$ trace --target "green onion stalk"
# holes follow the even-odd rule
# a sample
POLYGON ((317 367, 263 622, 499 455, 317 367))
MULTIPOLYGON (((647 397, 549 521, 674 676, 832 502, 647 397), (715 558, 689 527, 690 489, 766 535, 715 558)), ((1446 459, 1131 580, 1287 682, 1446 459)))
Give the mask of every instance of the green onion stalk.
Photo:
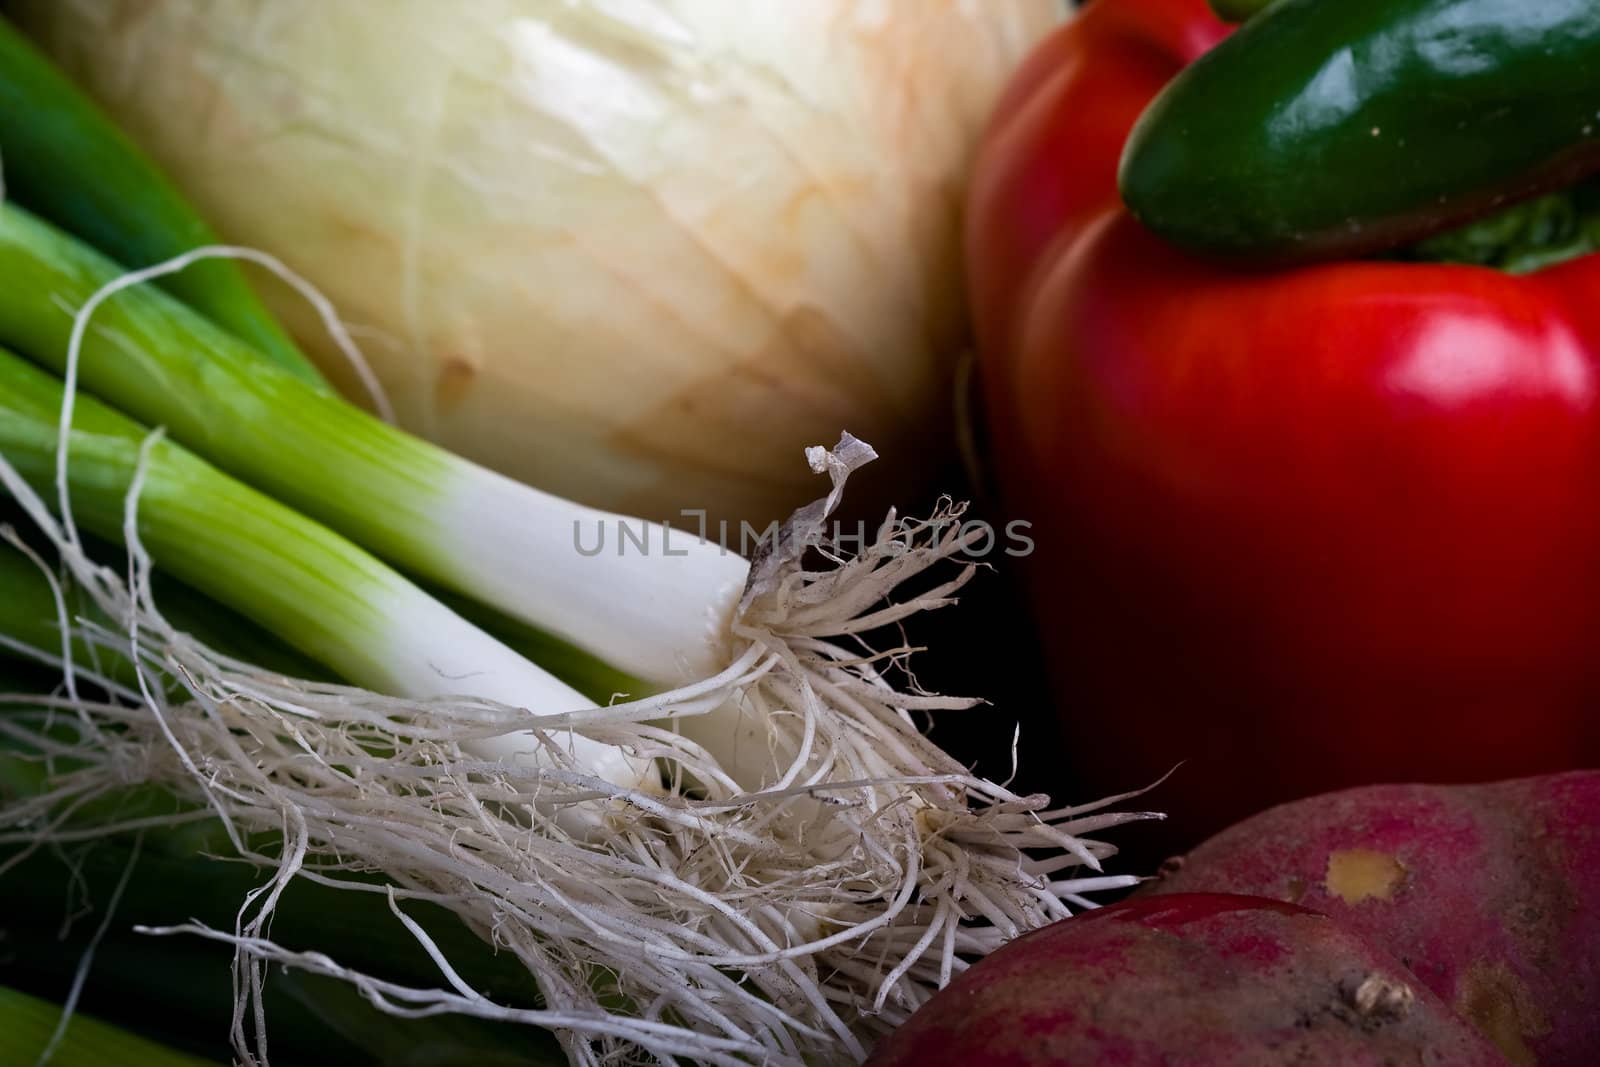
POLYGON ((47 1061, 58 1067, 97 1067, 112 1063, 128 1067, 205 1067, 210 1062, 162 1046, 83 1015, 74 1015, 63 1022, 62 1007, 11 988, 0 987, 0 1061, 16 1065, 47 1061))
MULTIPOLYGON (((462 678, 470 678, 472 695, 491 700, 526 702, 560 712, 589 706, 585 697, 466 621, 368 553, 272 499, 221 474, 191 454, 91 398, 77 397, 64 450, 58 424, 66 395, 59 380, 0 349, 0 449, 14 473, 38 486, 49 485, 58 470, 68 470, 69 510, 80 524, 103 537, 135 536, 141 548, 178 579, 226 604, 249 604, 251 618, 359 686, 423 699, 462 693, 462 678), (70 450, 79 461, 63 469, 59 458, 70 450), (147 505, 142 516, 129 509, 139 501, 147 505)), ((575 754, 596 773, 631 786, 642 782, 647 765, 612 748, 577 739, 575 754)), ((536 757, 541 744, 505 734, 473 745, 487 758, 536 757)))
POLYGON ((28 360, 0 356, 0 477, 48 545, 52 568, 111 625, 55 608, 48 657, 83 684, 39 702, 72 736, 17 726, 60 772, 21 813, 46 842, 52 815, 135 775, 219 816, 239 853, 278 872, 233 931, 197 921, 170 927, 234 946, 244 1006, 272 963, 342 980, 401 1013, 452 1012, 555 1029, 575 1064, 636 1052, 713 1063, 802 1063, 858 1057, 972 960, 1135 879, 1099 872, 1112 847, 1083 836, 1144 815, 1019 796, 968 771, 916 728, 913 713, 963 710, 975 702, 897 689, 888 671, 909 649, 871 650, 867 638, 918 612, 950 603, 973 567, 893 604, 889 594, 939 563, 960 559, 974 535, 953 507, 924 522, 888 521, 856 552, 826 538, 827 523, 851 472, 873 453, 851 437, 807 457, 830 480, 826 498, 794 515, 752 560, 694 532, 595 511, 510 481, 399 431, 297 375, 147 282, 176 263, 131 273, 12 204, 0 208, 0 341, 28 360), (380 874, 401 897, 444 906, 527 968, 543 1001, 538 1009, 499 1004, 441 961, 438 988, 400 987, 268 936, 275 899, 295 877, 331 878, 340 871, 380 874), (296 678, 222 653, 167 619, 150 588, 154 567, 239 612, 349 685, 296 678), (452 611, 416 580, 549 633, 657 690, 597 707, 452 611), (117 646, 138 669, 135 689, 75 661, 77 641, 117 646), (85 552, 79 526, 125 547, 126 565, 107 568, 85 552), (279 833, 280 848, 252 853, 252 834, 279 833), (615 980, 604 997, 587 978, 599 970, 615 980))
MULTIPOLYGON (((127 578, 81 554, 29 484, 49 485, 54 469, 62 385, 32 365, 0 352, 0 475, 101 614, 125 621, 120 635, 60 619, 64 595, 31 593, 35 617, 16 630, 39 632, 38 611, 48 608, 68 638, 54 653, 80 694, 11 694, 0 701, 16 709, 0 719, 0 736, 35 753, 44 777, 7 805, 5 822, 30 829, 0 836, 0 844, 67 845, 91 837, 184 826, 219 813, 231 853, 277 872, 233 931, 186 921, 153 932, 186 932, 226 942, 249 964, 240 997, 250 998, 273 962, 344 981, 401 1013, 448 1011, 564 1032, 581 1060, 588 1040, 613 1037, 664 1055, 728 1057, 753 1043, 689 1031, 681 1025, 593 1011, 602 994, 576 982, 605 962, 567 947, 584 915, 618 907, 607 870, 560 863, 562 847, 587 857, 581 842, 603 836, 605 817, 573 803, 572 796, 653 798, 660 789, 639 779, 650 763, 568 729, 552 735, 523 729, 529 716, 476 695, 503 686, 526 702, 565 710, 588 703, 492 641, 473 637, 465 623, 347 542, 230 479, 85 395, 77 398, 65 442, 74 455, 68 487, 72 511, 88 529, 127 537, 132 570, 127 578), (547 1008, 493 1002, 441 963, 442 989, 419 988, 348 968, 319 951, 286 947, 265 937, 290 879, 371 872, 409 871, 429 885, 399 885, 400 898, 445 905, 526 965, 547 1008), (302 650, 390 692, 467 685, 475 694, 466 700, 384 701, 368 691, 303 682, 217 655, 171 627, 149 598, 149 559, 159 557, 206 593, 226 602, 250 601, 254 620, 285 634, 302 650), (126 783, 130 768, 192 803, 156 814, 119 804, 89 825, 67 819, 126 783), (135 692, 105 660, 116 655, 135 662, 135 692), (529 856, 542 845, 553 850, 554 869, 541 873, 529 856), (99 664, 69 662, 84 643, 100 648, 99 664), (606 767, 616 767, 627 788, 606 781, 606 767), (185 687, 181 704, 166 693, 173 682, 185 687), (443 639, 434 649, 415 643, 430 634, 443 639), (253 842, 276 831, 270 851, 253 842)), ((407 923, 409 933, 432 954, 433 937, 407 923)), ((733 1001, 756 999, 727 979, 733 1001)))
MULTIPOLYGON (((45 216, 123 263, 138 267, 162 261, 195 248, 217 244, 216 236, 160 170, 9 22, 0 17, 0 147, 4 152, 3 180, 12 197, 31 204, 45 216)), ((326 388, 318 372, 282 330, 255 295, 236 262, 214 258, 167 280, 171 291, 316 388, 326 388)))

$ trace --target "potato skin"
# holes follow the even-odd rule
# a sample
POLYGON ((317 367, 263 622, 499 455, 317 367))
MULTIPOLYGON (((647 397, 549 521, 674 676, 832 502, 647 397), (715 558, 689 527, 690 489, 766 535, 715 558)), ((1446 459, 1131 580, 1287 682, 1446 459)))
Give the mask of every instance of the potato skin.
POLYGON ((1587 1067, 1600 1063, 1600 771, 1581 771, 1478 786, 1372 786, 1315 797, 1270 809, 1213 837, 1167 869, 1143 894, 1214 892, 1248 893, 1290 902, 1325 913, 1400 959, 1423 984, 1489 1037, 1512 1064, 1587 1067))
POLYGON ((1080 915, 1017 939, 967 971, 879 1046, 868 1067, 1275 1067, 1465 1066, 1506 1064, 1493 1048, 1428 992, 1397 961, 1322 915, 1278 901, 1219 894, 1191 894, 1129 901, 1080 915))

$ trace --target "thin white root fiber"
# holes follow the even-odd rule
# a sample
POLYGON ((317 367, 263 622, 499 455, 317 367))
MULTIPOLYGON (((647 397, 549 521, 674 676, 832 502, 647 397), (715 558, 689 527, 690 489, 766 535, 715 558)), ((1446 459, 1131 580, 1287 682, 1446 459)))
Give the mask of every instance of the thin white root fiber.
POLYGON ((230 931, 193 926, 148 931, 222 939, 235 949, 237 1006, 232 1041, 242 1063, 266 1061, 260 994, 271 966, 297 967, 345 979, 382 1009, 400 1016, 451 1012, 554 1029, 573 1064, 676 1062, 791 1065, 853 1062, 968 964, 1011 938, 1091 905, 1084 895, 1135 882, 1099 873, 1111 846, 1082 837, 1146 814, 1108 812, 1117 799, 1061 810, 971 774, 920 732, 911 715, 970 707, 974 702, 898 690, 886 675, 911 649, 869 650, 863 635, 950 601, 973 567, 897 605, 887 598, 903 582, 963 553, 959 506, 921 522, 886 522, 873 543, 851 556, 818 536, 860 445, 847 438, 836 451, 813 450, 813 464, 835 475, 835 492, 786 526, 786 548, 757 561, 735 627, 736 651, 723 673, 680 691, 556 717, 467 699, 420 702, 284 677, 226 657, 169 625, 155 605, 130 497, 126 574, 96 564, 1 459, 0 478, 57 550, 61 578, 115 625, 63 618, 64 626, 89 646, 132 656, 142 670, 137 692, 54 650, 39 653, 73 681, 56 696, 0 695, 0 729, 59 761, 45 792, 0 811, 0 844, 37 846, 127 831, 131 825, 84 826, 64 818, 80 800, 120 786, 155 782, 225 823, 238 850, 270 873, 230 931), (348 970, 313 945, 277 945, 268 925, 279 894, 297 876, 370 893, 374 873, 386 883, 399 936, 414 936, 439 964, 438 988, 414 989, 348 970), (529 971, 544 1001, 539 1011, 494 1003, 459 976, 402 908, 417 899, 439 903, 529 971), (775 789, 747 792, 702 748, 660 722, 703 713, 732 700, 770 722, 774 752, 789 754, 775 789), (657 761, 671 789, 628 791, 586 773, 565 754, 572 731, 657 761), (467 740, 533 730, 552 758, 502 765, 468 757, 467 740), (559 815, 577 805, 599 815, 608 832, 574 836, 559 815), (265 833, 282 843, 262 852, 250 846, 265 833))

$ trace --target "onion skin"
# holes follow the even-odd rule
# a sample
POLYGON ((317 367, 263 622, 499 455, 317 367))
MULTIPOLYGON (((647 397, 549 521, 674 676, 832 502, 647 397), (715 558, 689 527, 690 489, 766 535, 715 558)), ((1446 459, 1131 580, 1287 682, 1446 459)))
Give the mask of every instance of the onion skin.
POLYGON ((1479 786, 1385 785, 1346 790, 1275 807, 1222 832, 1170 866, 1149 893, 1244 892, 1294 902, 1323 912, 1400 958, 1419 980, 1487 1034, 1513 1064, 1588 1065, 1600 1063, 1600 828, 1600 771, 1587 770, 1479 786))
POLYGON ((1097 1064, 1141 1067, 1183 1063, 1187 1067, 1376 1067, 1381 1064, 1504 1065, 1504 1060, 1392 958, 1316 912, 1277 901, 1220 894, 1191 894, 1130 901, 1089 912, 1019 938, 972 968, 934 998, 877 1049, 868 1067, 1062 1067, 1097 1064))
MULTIPOLYGON (((815 496, 800 450, 847 430, 924 469, 952 438, 943 420, 953 366, 967 335, 959 262, 959 218, 969 160, 990 106, 1020 56, 1062 17, 1058 0, 828 0, 760 5, 731 20, 718 0, 400 2, 382 7, 308 0, 213 4, 185 0, 53 0, 15 4, 13 16, 167 168, 225 238, 277 254, 323 289, 356 327, 403 424, 459 453, 583 504, 673 520, 684 507, 764 524, 815 496)), ((306 308, 274 286, 264 293, 347 394, 357 390, 306 308)))

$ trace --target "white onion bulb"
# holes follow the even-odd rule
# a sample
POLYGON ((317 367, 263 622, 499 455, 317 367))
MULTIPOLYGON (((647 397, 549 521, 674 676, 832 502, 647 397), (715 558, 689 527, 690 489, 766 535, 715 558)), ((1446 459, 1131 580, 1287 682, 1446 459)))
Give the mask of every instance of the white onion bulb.
MULTIPOLYGON (((357 331, 405 426, 479 461, 569 498, 618 511, 671 518, 683 507, 762 524, 815 495, 800 449, 846 430, 873 441, 887 457, 927 465, 929 443, 947 439, 943 415, 952 365, 965 337, 958 222, 969 158, 997 92, 1029 46, 1063 16, 1059 0, 27 0, 8 9, 171 173, 228 240, 272 251, 321 287, 357 331)), ((274 306, 314 351, 322 331, 296 296, 268 287, 274 306)), ((315 351, 326 370, 355 392, 335 349, 315 351)))

